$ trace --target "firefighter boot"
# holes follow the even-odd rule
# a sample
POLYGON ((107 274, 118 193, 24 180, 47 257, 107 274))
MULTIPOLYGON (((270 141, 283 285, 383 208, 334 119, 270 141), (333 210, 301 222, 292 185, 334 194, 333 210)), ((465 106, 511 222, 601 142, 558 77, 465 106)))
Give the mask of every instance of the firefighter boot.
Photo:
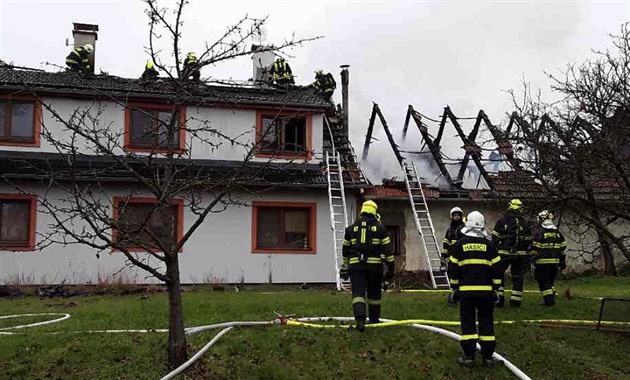
POLYGON ((457 359, 457 363, 461 366, 466 368, 470 368, 474 367, 474 354, 470 354, 472 355, 465 355, 457 359))
POLYGON ((497 365, 502 363, 502 362, 491 357, 489 358, 483 358, 482 361, 482 366, 484 367, 491 368, 496 366, 497 365))
POLYGON ((548 295, 546 295, 543 297, 544 301, 540 304, 543 306, 553 306, 556 304, 554 295, 552 294, 548 295))
POLYGON ((497 308, 501 308, 504 307, 505 301, 505 297, 502 295, 500 295, 497 297, 498 299, 495 305, 497 308))
POLYGON ((380 323, 381 305, 368 305, 369 316, 369 320, 371 324, 375 324, 380 323))
POLYGON ((356 326, 356 330, 360 332, 364 332, 365 330, 365 320, 363 319, 358 319, 357 322, 356 326))

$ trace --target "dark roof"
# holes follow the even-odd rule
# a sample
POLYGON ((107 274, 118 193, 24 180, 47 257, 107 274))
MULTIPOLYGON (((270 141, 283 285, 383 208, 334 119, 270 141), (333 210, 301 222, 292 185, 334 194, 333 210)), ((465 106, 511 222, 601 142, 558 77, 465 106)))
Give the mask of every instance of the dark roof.
POLYGON ((0 65, 0 91, 23 91, 26 87, 34 92, 67 95, 96 96, 100 95, 145 98, 159 98, 167 101, 175 95, 178 91, 185 94, 189 102, 210 103, 225 103, 233 105, 259 105, 325 109, 330 105, 322 96, 317 94, 310 87, 293 86, 286 88, 263 86, 229 86, 209 85, 201 83, 187 82, 179 88, 174 81, 166 79, 156 82, 152 82, 106 75, 97 75, 89 77, 72 72, 50 72, 28 69, 20 69, 7 65, 0 65))
MULTIPOLYGON (((322 167, 318 164, 300 163, 256 162, 252 161, 245 164, 241 161, 214 160, 181 158, 177 160, 178 179, 196 179, 208 182, 223 182, 238 172, 236 183, 242 186, 298 187, 327 187, 327 180, 322 167)), ((0 150, 0 176, 10 180, 31 179, 47 180, 53 177, 58 180, 92 181, 113 182, 137 181, 126 168, 111 157, 87 155, 78 155, 74 157, 57 153, 6 151, 0 150)), ((164 158, 153 157, 150 161, 140 156, 135 158, 121 156, 136 171, 148 178, 153 177, 156 170, 163 170, 164 158)))

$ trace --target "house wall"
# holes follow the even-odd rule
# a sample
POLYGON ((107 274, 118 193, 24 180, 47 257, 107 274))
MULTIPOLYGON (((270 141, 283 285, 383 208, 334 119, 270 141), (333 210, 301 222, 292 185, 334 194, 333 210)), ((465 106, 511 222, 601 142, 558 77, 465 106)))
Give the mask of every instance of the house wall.
MULTIPOLYGON (((425 254, 420 237, 417 232, 408 200, 376 199, 379 209, 385 225, 397 225, 401 231, 401 256, 397 259, 399 267, 409 271, 426 270, 428 267, 425 254)), ((449 216, 450 209, 456 206, 461 207, 465 215, 473 211, 479 211, 486 217, 486 230, 491 230, 504 213, 497 209, 496 204, 489 202, 462 200, 429 200, 428 206, 435 229, 438 245, 442 247, 442 240, 450 223, 449 216)), ((603 269, 603 260, 599 252, 594 256, 590 253, 596 247, 597 237, 592 230, 568 228, 560 221, 560 229, 565 234, 567 242, 567 271, 579 273, 594 268, 603 269)), ((617 232, 630 230, 630 224, 623 224, 619 223, 611 228, 617 232)), ((627 261, 619 252, 615 252, 615 260, 619 265, 628 265, 627 261)), ((565 221, 571 218, 571 213, 567 212, 563 217, 565 221)))
MULTIPOLYGON (((226 210, 209 216, 184 246, 180 256, 181 282, 188 283, 224 282, 229 283, 301 283, 306 282, 331 283, 335 281, 333 244, 327 195, 325 189, 297 191, 276 190, 257 195, 244 193, 233 194, 233 198, 246 203, 246 206, 231 206, 226 210), (298 254, 278 253, 266 254, 252 253, 252 210, 250 206, 252 201, 313 202, 317 203, 316 234, 316 254, 298 254)), ((94 249, 85 246, 52 244, 40 250, 23 252, 0 251, 0 282, 12 284, 18 283, 39 284, 61 283, 84 284, 112 281, 132 283, 152 283, 158 281, 136 267, 126 267, 123 254, 109 250, 99 253, 94 249)), ((97 196, 102 204, 111 208, 112 197, 129 195, 129 186, 109 186, 105 192, 97 196)), ((40 205, 37 220, 38 242, 42 243, 42 235, 49 231, 48 226, 52 221, 51 216, 44 214, 40 205)), ((196 219, 194 215, 184 207, 184 233, 196 219)), ((59 189, 52 189, 48 194, 48 199, 62 199, 66 196, 59 189)), ((353 208, 349 211, 353 213, 356 200, 353 194, 347 194, 348 202, 353 208)), ((85 221, 73 220, 73 228, 79 229, 85 226, 85 221)), ((11 193, 16 191, 6 185, 1 185, 0 193, 11 193)), ((30 187, 29 191, 42 196, 44 188, 30 187)), ((160 267, 160 262, 153 260, 151 264, 160 267)), ((147 194, 137 193, 133 196, 142 196, 147 194)))
MULTIPOLYGON (((257 109, 226 108, 212 107, 188 107, 186 111, 188 127, 195 131, 204 128, 199 137, 193 138, 189 133, 186 137, 186 146, 192 158, 199 159, 234 160, 243 160, 248 149, 240 145, 231 143, 206 130, 210 128, 243 144, 250 146, 255 142, 257 109), (207 143, 205 139, 215 141, 219 146, 214 146, 207 143)), ((88 100, 53 98, 43 98, 43 103, 48 105, 63 120, 78 123, 76 111, 86 112, 98 121, 94 124, 86 118, 85 122, 88 127, 92 126, 108 131, 111 136, 118 135, 118 143, 122 148, 125 117, 125 108, 117 103, 104 101, 100 102, 95 102, 88 100)), ((43 127, 54 134, 55 139, 62 141, 70 141, 71 134, 52 112, 45 107, 42 107, 42 115, 43 127)), ((315 162, 322 157, 323 145, 323 118, 322 113, 313 113, 312 118, 312 134, 309 138, 315 155, 309 162, 315 162)), ((42 137, 40 147, 1 146, 3 150, 24 151, 57 152, 54 146, 42 137)), ((76 145, 82 153, 94 154, 85 147, 91 147, 95 145, 87 142, 82 138, 77 136, 76 145)), ((270 159, 257 157, 253 161, 267 161, 270 159)), ((274 160, 281 162, 288 160, 275 158, 274 160)), ((123 154, 122 149, 118 149, 117 154, 123 154)), ((298 160, 304 162, 303 157, 298 160)))

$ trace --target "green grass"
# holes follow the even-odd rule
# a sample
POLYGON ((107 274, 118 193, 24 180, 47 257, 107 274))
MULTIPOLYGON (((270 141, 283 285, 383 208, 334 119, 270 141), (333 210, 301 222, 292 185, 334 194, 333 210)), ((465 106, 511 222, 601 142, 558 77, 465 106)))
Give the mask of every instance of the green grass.
MULTIPOLYGON (((317 329, 289 326, 235 328, 206 353, 201 362, 188 370, 182 378, 193 379, 468 379, 514 379, 506 368, 464 370, 453 362, 460 352, 458 343, 436 334, 403 326, 368 330, 364 335, 343 329, 317 329)), ((102 329, 157 329, 166 327, 167 303, 165 294, 84 297, 40 300, 32 297, 0 300, 0 315, 63 312, 70 313, 73 318, 56 324, 21 330, 22 335, 0 335, 0 379, 158 379, 168 372, 165 363, 166 335, 161 333, 87 334, 79 331, 102 329)), ((630 336, 582 329, 555 328, 519 324, 497 326, 498 351, 534 379, 630 379, 629 358, 630 336)), ((186 324, 190 326, 237 320, 271 320, 275 312, 308 316, 350 316, 350 296, 329 291, 278 291, 271 294, 256 289, 238 292, 198 291, 184 293, 186 324)), ((527 292, 522 309, 503 309, 496 312, 496 320, 527 319, 597 319, 600 301, 586 297, 609 296, 630 298, 630 278, 600 278, 590 277, 557 283, 561 295, 569 287, 572 299, 560 298, 555 308, 539 307, 540 296, 527 292)), ((383 317, 398 319, 414 318, 448 320, 458 320, 458 309, 445 306, 445 294, 387 293, 383 306, 383 317)), ((218 330, 188 336, 191 354, 207 343, 218 330)), ((43 318, 0 319, 0 328, 12 325, 36 322, 43 318)))

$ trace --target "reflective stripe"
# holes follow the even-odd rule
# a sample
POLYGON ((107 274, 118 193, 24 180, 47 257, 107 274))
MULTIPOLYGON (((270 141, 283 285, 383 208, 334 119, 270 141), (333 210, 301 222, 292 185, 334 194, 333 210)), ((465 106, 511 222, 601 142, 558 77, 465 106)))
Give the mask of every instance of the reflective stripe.
POLYGON ((491 260, 492 264, 496 264, 497 262, 501 261, 501 257, 499 256, 496 257, 491 260))
POLYGON ((450 244, 450 240, 445 238, 443 239, 443 243, 450 244))
POLYGON ((357 243, 357 239, 356 238, 352 238, 351 240, 351 244, 354 245, 357 243))
POLYGON ((367 300, 363 297, 354 297, 352 300, 352 304, 354 305, 356 303, 365 303, 366 301, 367 300))
POLYGON ((459 260, 452 256, 450 256, 449 259, 452 263, 457 264, 459 263, 459 260))
POLYGON ((370 305, 379 305, 381 304, 381 300, 379 299, 370 299, 368 297, 367 301, 367 304, 370 305))
POLYGON ((450 283, 453 284, 459 284, 459 279, 450 279, 450 283))
POLYGON ((374 237, 371 241, 372 245, 377 245, 381 244, 381 239, 375 238, 374 237))
POLYGON ((492 230, 491 233, 493 235, 501 238, 504 236, 502 235, 498 232, 494 230, 492 230))
POLYGON ((486 265, 491 266, 492 264, 493 263, 489 260, 481 259, 466 259, 459 262, 460 267, 461 266, 468 265, 486 265))
POLYGON ((358 257, 354 257, 349 259, 349 264, 355 264, 359 263, 359 259, 358 257))
POLYGON ((360 242, 363 244, 366 243, 366 230, 365 228, 361 228, 361 238, 360 242))
POLYGON ((343 263, 345 264, 349 262, 349 258, 345 257, 343 259, 343 263))
POLYGON ((500 285, 502 281, 501 279, 493 279, 493 284, 495 284, 500 285))
POLYGON ((343 241, 343 245, 346 246, 350 246, 351 244, 352 243, 348 240, 344 239, 343 241))
POLYGON ((512 290, 512 294, 515 295, 523 295, 523 292, 522 291, 512 290))
POLYGON ((545 290, 541 292, 543 296, 550 295, 552 295, 554 293, 553 289, 549 289, 545 290))
POLYGON ((521 250, 517 251, 516 250, 516 254, 521 255, 526 255, 527 253, 527 251, 521 250))
POLYGON ((482 243, 467 243, 469 244, 463 244, 461 249, 465 252, 470 251, 480 251, 485 252, 487 249, 487 245, 482 243))
POLYGON ((384 245, 391 243, 391 240, 389 236, 387 237, 386 237, 381 240, 381 244, 384 245))
POLYGON ((446 254, 448 253, 448 249, 444 248, 442 248, 441 252, 442 254, 446 254))
POLYGON ((495 336, 487 336, 479 335, 479 340, 482 341, 494 341, 496 340, 495 336))
POLYGON ((560 260, 561 259, 551 258, 553 259, 545 258, 543 259, 538 259, 534 262, 537 264, 559 264, 560 260))
POLYGON ((492 286, 486 285, 481 285, 477 286, 473 285, 469 285, 465 286, 460 286, 459 290, 462 291, 492 291, 492 286))
POLYGON ((394 255, 390 255, 386 257, 386 261, 389 262, 394 262, 395 260, 395 259, 394 255))
POLYGON ((499 249, 498 252, 500 254, 509 254, 511 253, 507 250, 503 249, 499 249))
POLYGON ((368 257, 367 259, 367 263, 370 264, 378 264, 382 263, 382 261, 380 257, 368 257))
POLYGON ((478 339, 478 335, 476 334, 471 334, 467 335, 461 335, 461 341, 470 340, 474 340, 478 339))

